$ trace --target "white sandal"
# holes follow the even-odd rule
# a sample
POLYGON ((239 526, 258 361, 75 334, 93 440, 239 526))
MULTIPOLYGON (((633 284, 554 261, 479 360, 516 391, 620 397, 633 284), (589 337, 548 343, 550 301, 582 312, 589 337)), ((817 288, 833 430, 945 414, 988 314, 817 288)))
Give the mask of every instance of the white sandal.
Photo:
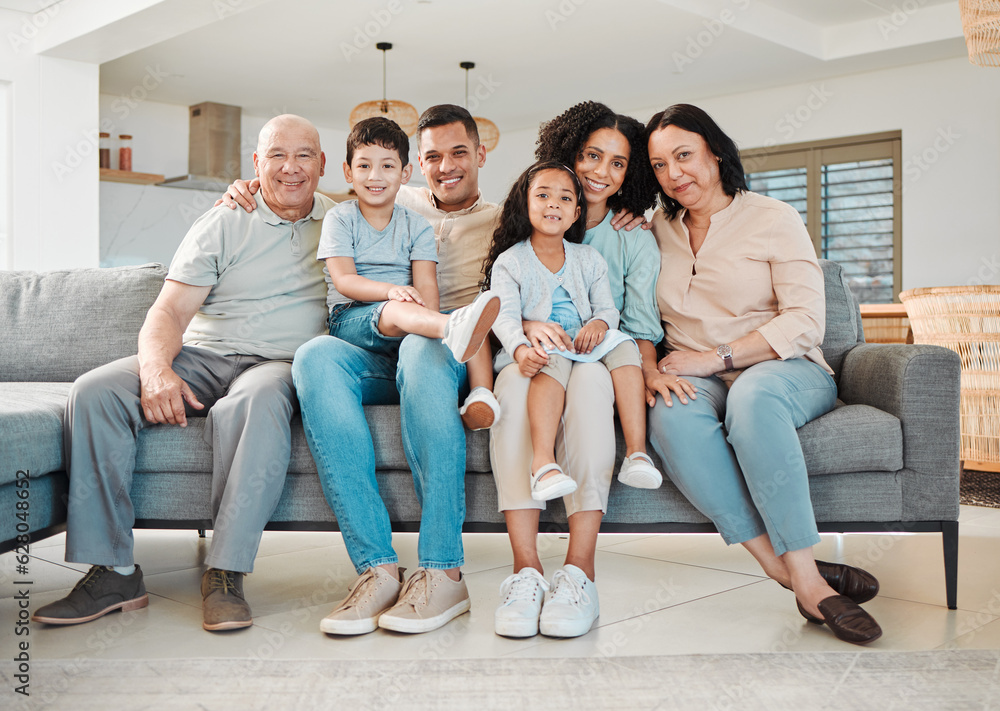
POLYGON ((531 495, 534 500, 546 501, 561 497, 576 491, 577 485, 573 479, 566 475, 557 463, 549 463, 541 467, 535 472, 531 474, 531 495), (542 480, 543 475, 554 471, 556 473, 542 480))
POLYGON ((649 456, 642 452, 636 452, 623 460, 618 476, 618 481, 627 486, 643 489, 656 489, 662 485, 662 474, 657 470, 649 456))

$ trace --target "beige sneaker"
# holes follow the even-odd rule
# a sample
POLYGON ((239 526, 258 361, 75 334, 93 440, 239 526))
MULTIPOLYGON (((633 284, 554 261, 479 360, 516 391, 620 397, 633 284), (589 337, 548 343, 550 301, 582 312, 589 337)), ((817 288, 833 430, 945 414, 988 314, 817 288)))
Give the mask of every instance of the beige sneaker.
POLYGON ((399 568, 399 580, 380 567, 373 567, 367 569, 352 585, 346 598, 326 617, 321 621, 320 630, 328 634, 353 635, 369 633, 377 628, 380 615, 395 604, 402 587, 401 579, 404 568, 399 568))
POLYGON ((471 604, 464 577, 458 581, 451 580, 443 570, 417 568, 404 585, 397 604, 380 616, 377 624, 382 628, 404 633, 419 633, 426 632, 439 628, 459 615, 469 611, 471 604))

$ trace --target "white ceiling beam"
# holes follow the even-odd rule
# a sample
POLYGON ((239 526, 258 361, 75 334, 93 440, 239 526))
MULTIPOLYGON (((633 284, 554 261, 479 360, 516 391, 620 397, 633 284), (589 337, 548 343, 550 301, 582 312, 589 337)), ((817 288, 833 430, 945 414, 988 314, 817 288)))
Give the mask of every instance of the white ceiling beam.
POLYGON ((821 26, 790 13, 775 8, 760 0, 659 0, 665 4, 704 19, 708 30, 722 26, 731 27, 769 42, 821 60, 828 61, 963 37, 958 0, 924 7, 922 0, 903 0, 892 5, 892 10, 879 17, 831 26, 821 26))
POLYGON ((910 0, 893 5, 893 11, 881 17, 827 28, 824 33, 825 37, 824 59, 831 60, 954 39, 963 37, 961 18, 958 1, 922 7, 918 0, 910 0))
POLYGON ((272 0, 65 0, 52 8, 52 17, 35 40, 34 49, 37 54, 97 64, 104 63, 228 17, 257 7, 272 0))
POLYGON ((705 19, 709 31, 719 23, 757 37, 774 44, 818 58, 822 58, 824 46, 823 28, 802 18, 775 8, 759 0, 659 0, 664 4, 705 19))

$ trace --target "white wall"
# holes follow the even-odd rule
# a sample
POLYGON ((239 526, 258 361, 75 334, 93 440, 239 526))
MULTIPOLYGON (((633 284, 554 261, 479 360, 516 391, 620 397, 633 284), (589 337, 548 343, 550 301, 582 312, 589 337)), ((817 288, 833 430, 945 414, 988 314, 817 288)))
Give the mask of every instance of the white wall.
MULTIPOLYGON (((154 261, 168 264, 179 243, 193 222, 213 205, 219 194, 185 189, 104 182, 100 185, 100 264, 105 267, 154 261)), ((187 174, 189 127, 188 107, 156 102, 147 96, 138 101, 132 96, 101 94, 100 99, 101 128, 115 136, 125 133, 133 136, 133 170, 174 177, 187 174)), ((327 170, 318 187, 324 191, 341 192, 347 189, 341 168, 347 131, 319 127, 321 143, 327 155, 327 170)), ((270 117, 242 115, 241 124, 241 173, 246 180, 254 177, 252 158, 259 131, 270 117)), ((117 157, 113 150, 112 167, 116 167, 117 157)))
POLYGON ((12 128, 9 116, 10 106, 10 82, 0 81, 0 270, 9 268, 11 260, 9 236, 11 230, 10 223, 11 183, 11 160, 12 128))
POLYGON ((13 180, 11 193, 8 268, 37 270, 97 265, 99 258, 97 128, 99 75, 97 65, 34 55, 30 42, 47 18, 44 12, 36 15, 0 9, 0 36, 6 39, 0 45, 0 81, 10 82, 11 121, 14 140, 10 163, 13 180))
MULTIPOLYGON (((962 58, 834 78, 830 80, 692 101, 709 112, 743 149, 901 129, 903 144, 903 239, 902 288, 1000 282, 1000 70, 975 67, 962 58)), ((500 145, 514 149, 491 153, 482 175, 491 199, 501 199, 504 189, 531 161, 535 130, 529 129, 502 136, 500 145)), ((668 105, 689 100, 663 89, 663 103, 635 108, 612 107, 643 121, 668 105)))

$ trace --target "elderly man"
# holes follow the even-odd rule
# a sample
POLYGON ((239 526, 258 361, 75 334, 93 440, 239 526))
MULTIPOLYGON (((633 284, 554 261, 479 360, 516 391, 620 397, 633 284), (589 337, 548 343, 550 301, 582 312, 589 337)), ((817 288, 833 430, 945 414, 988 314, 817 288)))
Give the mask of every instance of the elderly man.
POLYGON ((324 331, 326 289, 321 264, 315 260, 322 219, 334 202, 314 192, 326 165, 316 128, 302 117, 284 114, 269 121, 261 131, 253 158, 263 200, 253 214, 216 207, 198 219, 188 232, 173 259, 161 293, 147 315, 138 340, 138 355, 103 366, 77 379, 69 397, 65 422, 70 484, 66 560, 93 566, 67 597, 38 609, 32 619, 53 625, 87 622, 116 609, 133 610, 149 604, 140 569, 133 561, 133 510, 130 495, 138 432, 154 423, 185 427, 189 416, 208 416, 204 436, 213 449, 212 504, 214 531, 201 585, 204 629, 216 631, 251 626, 251 612, 243 594, 243 575, 252 571, 262 532, 280 498, 290 457, 290 420, 297 406, 291 375, 291 361, 297 347, 324 331))
MULTIPOLYGON (((469 595, 459 567, 464 563, 461 532, 465 514, 465 433, 457 405, 468 390, 466 366, 457 362, 439 340, 409 334, 400 345, 398 359, 375 356, 331 336, 313 340, 296 354, 294 373, 308 439, 328 500, 338 519, 350 557, 360 575, 347 598, 320 623, 321 631, 337 634, 362 634, 380 627, 411 633, 431 631, 470 609, 469 595), (362 405, 400 401, 404 447, 422 509, 417 570, 403 583, 392 543, 389 515, 379 493, 375 475, 374 449, 362 405)), ((438 105, 425 110, 418 123, 419 164, 430 189, 401 187, 396 201, 424 216, 433 225, 440 261, 437 274, 442 311, 451 311, 471 302, 479 292, 482 265, 498 215, 498 206, 481 198, 477 172, 485 164, 486 148, 480 144, 476 123, 467 110, 455 105, 438 105)), ((230 188, 227 204, 253 210, 255 184, 239 181, 230 188)))

